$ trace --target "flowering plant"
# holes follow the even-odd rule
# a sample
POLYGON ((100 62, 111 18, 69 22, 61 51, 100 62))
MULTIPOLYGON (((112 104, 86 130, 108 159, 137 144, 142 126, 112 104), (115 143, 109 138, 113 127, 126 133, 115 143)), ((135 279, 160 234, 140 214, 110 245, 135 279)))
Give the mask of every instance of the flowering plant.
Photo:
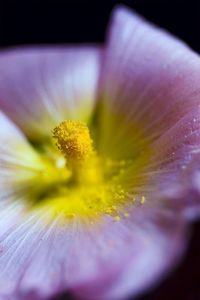
POLYGON ((200 58, 183 43, 161 30, 146 22, 141 18, 123 7, 117 7, 112 15, 107 42, 103 47, 85 46, 78 47, 14 49, 0 53, 0 140, 0 184, 1 188, 0 235, 0 299, 45 299, 68 290, 79 298, 88 299, 123 299, 131 294, 136 295, 160 280, 178 261, 187 245, 189 222, 199 216, 200 171, 198 166, 200 139, 199 89, 200 73, 200 58))

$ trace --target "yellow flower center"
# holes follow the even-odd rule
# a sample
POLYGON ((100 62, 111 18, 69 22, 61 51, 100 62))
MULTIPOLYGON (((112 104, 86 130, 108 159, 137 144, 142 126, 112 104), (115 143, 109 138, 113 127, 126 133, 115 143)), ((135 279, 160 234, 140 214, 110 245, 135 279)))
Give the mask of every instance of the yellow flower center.
POLYGON ((90 137, 89 130, 87 126, 84 122, 78 121, 73 121, 69 120, 63 122, 56 127, 53 131, 53 137, 57 140, 57 144, 58 148, 64 155, 67 160, 74 162, 80 162, 85 160, 90 156, 93 151, 92 146, 92 140, 90 137))
POLYGON ((66 165, 71 171, 71 182, 81 185, 90 183, 88 184, 100 183, 102 178, 100 169, 99 165, 99 161, 97 156, 93 149, 93 142, 90 136, 88 127, 85 122, 68 120, 59 124, 53 131, 53 136, 57 142, 56 144, 61 153, 63 154, 66 160, 66 165))
MULTIPOLYGON (((149 157, 148 142, 142 137, 130 148, 130 142, 127 138, 124 142, 128 143, 123 149, 121 157, 105 155, 101 148, 96 145, 97 151, 90 135, 89 129, 85 123, 81 121, 66 120, 57 125, 53 130, 53 143, 48 143, 38 149, 40 156, 39 170, 32 182, 33 186, 39 188, 33 188, 30 193, 30 199, 31 209, 41 210, 49 213, 51 219, 61 215, 64 216, 64 220, 70 220, 75 217, 84 218, 94 221, 105 215, 111 216, 115 221, 119 221, 123 217, 128 217, 128 207, 139 200, 140 205, 144 203, 145 196, 140 194, 140 190, 145 178, 139 173, 143 169, 149 157), (138 191, 133 194, 133 188, 138 191)), ((133 126, 132 132, 138 133, 137 127, 133 126)))

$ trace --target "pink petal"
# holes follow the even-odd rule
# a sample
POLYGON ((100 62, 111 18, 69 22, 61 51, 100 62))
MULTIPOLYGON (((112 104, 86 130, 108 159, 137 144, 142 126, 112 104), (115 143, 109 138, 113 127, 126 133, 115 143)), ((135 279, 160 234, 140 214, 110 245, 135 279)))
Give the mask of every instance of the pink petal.
MULTIPOLYGON (((177 261, 184 250, 187 237, 187 229, 181 213, 164 206, 165 202, 152 202, 152 194, 148 205, 134 207, 130 217, 117 222, 106 216, 103 223, 84 225, 77 219, 61 226, 59 216, 52 224, 47 223, 48 211, 39 211, 28 214, 23 211, 23 206, 15 202, 15 208, 3 203, 0 212, 0 217, 3 221, 0 225, 0 296, 12 296, 18 299, 45 298, 66 290, 71 290, 77 295, 86 299, 115 299, 127 297, 131 294, 136 295, 162 278, 177 261)), ((140 120, 146 132, 156 144, 156 138, 160 138, 159 146, 167 142, 167 130, 172 130, 174 137, 180 128, 178 121, 187 117, 198 101, 197 83, 199 79, 199 58, 180 43, 154 29, 124 9, 118 9, 115 14, 110 41, 106 52, 100 87, 103 99, 110 100, 107 104, 113 113, 118 112, 127 113, 128 118, 140 120)), ((74 98, 70 88, 70 97, 66 97, 67 101, 59 100, 66 98, 63 86, 63 75, 69 65, 69 59, 65 66, 65 50, 62 54, 57 50, 47 54, 48 50, 29 50, 31 52, 3 54, 0 60, 0 102, 4 109, 23 129, 30 137, 36 134, 45 134, 61 116, 65 118, 65 103, 67 117, 74 117, 77 107, 71 99, 77 99, 78 104, 79 95, 87 95, 89 88, 85 90, 81 87, 78 98, 74 98), (49 76, 48 81, 38 68, 41 63, 49 76), (14 99, 18 106, 12 105, 14 99), (28 80, 30 74, 32 81, 28 80)), ((97 69, 99 52, 94 51, 93 78, 90 99, 94 97, 98 74, 97 69)), ((196 148, 196 127, 193 128, 195 135, 191 134, 186 144, 192 143, 196 148)), ((155 193, 160 185, 158 178, 154 177, 157 184, 153 186, 155 193)), ((72 79, 75 86, 81 82, 79 76, 77 82, 72 79)), ((177 158, 182 148, 177 145, 177 158)), ((71 81, 71 74, 67 72, 67 80, 71 81)), ((112 133, 108 128, 108 136, 112 133)), ((81 74, 76 70, 75 74, 81 74)))
POLYGON ((153 144, 154 154, 150 164, 146 172, 150 174, 150 178, 148 184, 152 189, 148 196, 153 202, 151 205, 157 205, 162 202, 178 210, 178 213, 182 212, 187 218, 198 218, 200 215, 200 183, 198 179, 199 177, 199 160, 200 138, 200 111, 198 107, 184 116, 158 139, 153 144))
POLYGON ((0 176, 0 202, 3 202, 5 200, 10 202, 17 199, 17 197, 24 197, 25 189, 24 185, 33 177, 37 174, 38 170, 41 171, 42 165, 40 165, 40 160, 39 156, 31 146, 28 142, 23 134, 12 121, 7 118, 1 111, 0 114, 0 176))
POLYGON ((178 217, 172 214, 154 211, 146 211, 144 220, 144 210, 137 209, 129 219, 118 222, 108 218, 100 224, 85 226, 77 220, 62 226, 59 221, 59 217, 47 226, 46 219, 48 211, 34 212, 28 215, 18 209, 18 218, 12 218, 12 214, 6 214, 5 208, 1 210, 7 224, 7 231, 0 232, 1 247, 0 264, 0 282, 1 290, 0 295, 14 296, 18 299, 29 299, 27 295, 34 294, 40 299, 45 299, 60 292, 70 290, 84 299, 120 299, 127 296, 131 293, 136 294, 153 283, 169 269, 177 258, 184 251, 186 234, 184 222, 178 217))
POLYGON ((199 150, 195 153, 193 153, 193 158, 187 167, 183 167, 183 169, 181 173, 181 177, 178 183, 176 181, 170 185, 172 186, 166 190, 164 197, 164 201, 169 208, 169 205, 172 209, 177 211, 177 213, 182 213, 185 219, 192 220, 199 219, 200 215, 200 206, 199 202, 200 196, 200 161, 199 150))
POLYGON ((187 233, 184 222, 175 214, 169 211, 160 210, 155 208, 150 210, 143 207, 135 209, 130 217, 115 226, 117 230, 116 236, 113 235, 113 240, 114 242, 122 238, 124 229, 130 232, 130 238, 126 242, 125 248, 121 254, 121 268, 115 276, 110 277, 110 281, 106 284, 99 281, 78 286, 74 291, 81 299, 125 299, 129 296, 135 296, 151 286, 159 283, 179 260, 185 249, 187 238, 187 233), (126 247, 131 251, 128 253, 126 247))
POLYGON ((127 240, 131 237, 131 233, 122 226, 112 226, 111 230, 108 230, 108 226, 112 225, 111 221, 106 225, 84 227, 77 220, 65 226, 59 224, 59 218, 49 225, 45 225, 45 218, 49 212, 43 212, 28 215, 24 215, 19 216, 18 221, 9 220, 12 224, 11 229, 6 232, 0 237, 2 250, 0 257, 0 282, 1 290, 0 295, 17 295, 21 300, 23 295, 28 295, 33 291, 42 298, 53 295, 71 288, 76 285, 92 283, 100 280, 101 284, 110 281, 109 276, 117 274, 116 272, 122 264, 123 259, 118 260, 121 254, 130 252, 126 246, 127 240), (121 235, 119 239, 114 240, 117 234, 121 235))
POLYGON ((71 47, 67 48, 32 48, 17 49, 0 53, 0 107, 13 120, 32 138, 37 139, 37 134, 42 135, 49 135, 53 127, 59 122, 67 118, 88 118, 92 109, 95 96, 97 80, 99 73, 100 49, 93 47, 79 47, 75 48, 71 47))
POLYGON ((125 115, 128 119, 143 125, 145 133, 154 139, 162 134, 188 112, 200 103, 200 91, 199 87, 200 75, 200 58, 183 43, 164 31, 148 23, 134 13, 123 7, 119 7, 114 11, 111 22, 106 50, 104 51, 104 55, 99 96, 104 102, 106 108, 121 116, 125 115))
MULTIPOLYGON (((164 31, 150 24, 134 13, 123 7, 119 7, 113 12, 108 38, 107 46, 104 52, 102 71, 100 78, 99 101, 102 111, 102 117, 105 121, 100 129, 101 139, 99 148, 108 155, 120 148, 127 149, 127 153, 133 153, 137 141, 134 136, 138 134, 134 129, 134 123, 141 128, 142 136, 148 139, 153 151, 151 161, 144 171, 146 178, 150 178, 147 187, 141 186, 141 193, 148 193, 149 198, 158 200, 166 198, 162 193, 164 188, 166 193, 179 190, 179 195, 183 200, 184 194, 179 189, 183 182, 182 170, 193 160, 193 155, 200 147, 200 124, 199 119, 200 91, 199 87, 200 77, 200 57, 191 50, 183 43, 164 31), (133 127, 125 125, 133 123, 133 127), (112 117, 108 118, 109 112, 112 117), (178 190, 175 185, 179 186, 178 190)), ((175 192, 173 201, 178 200, 178 196, 175 192)), ((200 204, 200 197, 197 197, 195 202, 200 204)), ((145 145, 141 145, 141 151, 145 149, 145 145)), ((183 206, 186 201, 182 201, 183 206)), ((181 199, 177 202, 181 203, 181 199)))

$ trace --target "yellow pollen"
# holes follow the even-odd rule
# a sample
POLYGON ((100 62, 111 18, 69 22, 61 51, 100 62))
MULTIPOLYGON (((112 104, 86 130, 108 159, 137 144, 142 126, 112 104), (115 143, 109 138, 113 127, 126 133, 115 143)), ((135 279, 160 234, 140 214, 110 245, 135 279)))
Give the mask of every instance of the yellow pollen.
POLYGON ((141 204, 144 204, 146 200, 145 196, 142 196, 141 200, 141 204))
POLYGON ((92 140, 90 136, 89 130, 87 126, 84 122, 78 121, 67 120, 62 122, 56 127, 54 128, 53 132, 53 136, 57 141, 57 145, 58 149, 62 152, 67 160, 75 162, 80 162, 85 160, 92 154, 93 150, 92 144, 92 140))
POLYGON ((129 217, 129 213, 124 213, 124 215, 127 219, 129 217))

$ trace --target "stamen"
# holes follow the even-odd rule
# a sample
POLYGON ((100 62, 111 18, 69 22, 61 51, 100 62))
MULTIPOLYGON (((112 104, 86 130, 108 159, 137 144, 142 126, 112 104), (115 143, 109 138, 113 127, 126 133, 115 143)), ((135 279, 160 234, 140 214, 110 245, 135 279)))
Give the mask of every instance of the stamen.
POLYGON ((54 128, 53 132, 53 136, 57 141, 57 146, 59 150, 63 153, 66 159, 72 162, 80 162, 84 161, 92 154, 93 150, 92 144, 92 140, 90 136, 89 130, 87 126, 84 122, 78 121, 66 120, 68 121, 64 121, 54 128))

